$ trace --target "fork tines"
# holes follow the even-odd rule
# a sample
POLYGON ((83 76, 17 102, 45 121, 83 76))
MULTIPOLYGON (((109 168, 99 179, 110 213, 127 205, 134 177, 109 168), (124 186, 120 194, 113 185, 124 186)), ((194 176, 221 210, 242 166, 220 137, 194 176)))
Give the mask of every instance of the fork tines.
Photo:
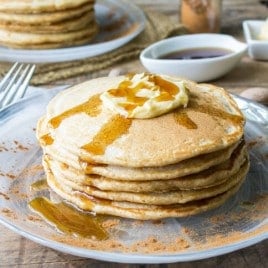
POLYGON ((1 81, 0 86, 0 108, 2 108, 7 105, 23 97, 25 93, 28 86, 30 80, 33 74, 35 67, 35 65, 29 64, 25 64, 16 62, 5 76, 3 80, 1 81))

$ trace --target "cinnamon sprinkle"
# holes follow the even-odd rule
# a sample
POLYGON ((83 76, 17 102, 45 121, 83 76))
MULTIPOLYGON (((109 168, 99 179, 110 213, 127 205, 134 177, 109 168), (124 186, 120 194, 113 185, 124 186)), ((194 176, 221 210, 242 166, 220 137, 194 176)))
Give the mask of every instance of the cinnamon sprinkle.
POLYGON ((26 218, 28 218, 28 220, 35 222, 44 221, 42 219, 38 217, 33 215, 30 215, 26 218))
POLYGON ((250 225, 254 222, 262 222, 267 216, 267 207, 268 197, 267 193, 262 195, 258 195, 255 200, 242 202, 239 206, 239 209, 228 214, 228 217, 225 213, 218 215, 213 216, 208 218, 208 225, 211 224, 210 228, 206 234, 200 234, 196 228, 183 227, 181 230, 184 235, 190 238, 193 242, 194 248, 199 249, 207 249, 217 247, 221 247, 230 244, 236 243, 242 240, 248 239, 257 235, 259 235, 268 231, 268 224, 264 224, 263 226, 259 227, 255 230, 246 232, 247 231, 240 231, 239 227, 242 224, 246 226, 250 225), (231 225, 233 230, 229 230, 231 225))
POLYGON ((190 247, 189 243, 181 237, 177 237, 174 241, 168 243, 160 241, 154 236, 150 236, 141 241, 135 242, 129 245, 126 245, 117 240, 111 239, 104 241, 97 241, 90 239, 85 239, 81 240, 74 237, 66 236, 53 235, 51 238, 59 242, 62 242, 74 246, 82 247, 90 249, 109 251, 113 251, 115 250, 120 252, 129 253, 139 252, 140 253, 155 253, 166 252, 164 253, 172 252, 176 252, 185 250, 190 247))
POLYGON ((0 192, 0 196, 3 196, 5 198, 3 199, 10 200, 9 196, 7 194, 0 192))
POLYGON ((7 208, 4 208, 0 211, 6 216, 13 219, 17 219, 18 218, 16 214, 14 212, 7 208))
POLYGON ((110 219, 105 221, 101 224, 103 228, 108 229, 112 229, 116 227, 120 224, 120 220, 118 219, 110 219))
POLYGON ((263 233, 267 233, 268 231, 268 226, 267 224, 262 226, 256 230, 250 232, 246 232, 234 231, 233 232, 226 235, 227 234, 215 234, 214 236, 208 237, 206 239, 206 243, 197 243, 197 248, 200 249, 204 249, 219 247, 230 244, 236 243, 242 240, 259 235, 263 233))
POLYGON ((10 173, 7 173, 3 175, 11 179, 15 179, 16 177, 16 175, 10 173))
POLYGON ((0 152, 6 151, 7 153, 8 149, 7 148, 1 145, 0 146, 0 152))
POLYGON ((255 138, 247 141, 246 142, 248 149, 252 149, 253 147, 260 146, 264 145, 266 142, 265 138, 263 136, 259 136, 255 138))
POLYGON ((36 175, 41 172, 43 172, 43 167, 40 163, 39 165, 34 165, 27 167, 21 172, 20 177, 25 178, 30 176, 31 177, 35 176, 36 175))
POLYGON ((21 144, 20 143, 17 147, 18 150, 25 151, 29 150, 29 148, 24 146, 21 144))

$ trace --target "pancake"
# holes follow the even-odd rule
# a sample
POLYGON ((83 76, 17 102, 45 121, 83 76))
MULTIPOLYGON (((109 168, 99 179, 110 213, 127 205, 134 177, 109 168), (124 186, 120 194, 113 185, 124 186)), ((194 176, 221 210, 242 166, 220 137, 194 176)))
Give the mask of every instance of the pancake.
POLYGON ((48 43, 33 45, 26 45, 28 46, 23 45, 23 46, 6 43, 4 42, 0 43, 1 44, 8 47, 12 48, 23 49, 35 49, 39 50, 48 49, 53 49, 67 47, 65 48, 70 47, 77 46, 89 44, 97 33, 97 29, 96 28, 94 33, 92 36, 87 36, 77 40, 73 40, 67 41, 60 43, 48 43))
MULTIPOLYGON (((182 204, 193 201, 208 198, 220 194, 229 190, 246 176, 247 171, 248 173, 249 163, 247 159, 238 172, 231 176, 222 184, 202 189, 194 190, 174 190, 167 192, 161 192, 157 191, 153 192, 146 192, 142 191, 137 193, 129 192, 102 191, 95 187, 82 185, 65 179, 60 173, 56 173, 50 172, 55 176, 54 178, 59 184, 71 187, 73 191, 80 191, 88 195, 99 198, 116 201, 125 201, 133 203, 139 203, 153 205, 161 205, 182 204)), ((49 168, 44 164, 45 169, 47 174, 49 168)))
POLYGON ((225 149, 239 141, 243 134, 244 117, 233 100, 224 89, 215 86, 203 84, 186 83, 190 93, 190 102, 186 108, 180 108, 167 114, 154 118, 145 120, 139 119, 131 120, 118 115, 105 107, 103 107, 98 99, 98 94, 108 89, 117 87, 124 77, 98 78, 70 88, 58 95, 49 103, 44 123, 47 127, 38 138, 42 140, 42 135, 50 135, 57 144, 86 162, 133 167, 154 167, 172 164, 203 154, 225 149), (94 115, 90 116, 81 109, 85 102, 94 103, 94 115), (189 127, 188 122, 194 123, 196 128, 189 127), (94 148, 93 143, 99 145, 94 148), (110 136, 114 137, 112 141, 110 136), (96 153, 95 149, 100 151, 96 153))
POLYGON ((0 28, 0 44, 6 46, 13 48, 34 49, 42 49, 53 48, 66 47, 80 45, 88 43, 94 38, 98 31, 98 27, 96 23, 91 23, 84 28, 76 31, 64 33, 46 34, 35 34, 27 33, 9 32, 0 28))
POLYGON ((93 11, 93 4, 87 3, 84 5, 76 8, 60 11, 40 13, 26 14, 20 14, 12 13, 0 12, 0 21, 2 25, 7 24, 11 24, 28 25, 26 26, 33 25, 38 25, 41 29, 40 24, 42 24, 42 27, 56 23, 62 22, 66 20, 70 20, 74 18, 80 17, 82 15, 91 11, 93 11))
POLYGON ((94 213, 101 214, 111 215, 128 218, 143 220, 154 220, 172 217, 186 217, 210 210, 221 205, 238 191, 244 179, 240 179, 242 180, 232 188, 225 192, 214 197, 183 204, 161 206, 140 204, 125 202, 117 202, 93 197, 77 191, 73 191, 69 186, 59 184, 55 179, 51 172, 47 172, 47 180, 48 184, 58 195, 67 200, 79 208, 85 211, 96 212, 94 213))
POLYGON ((47 34, 51 34, 55 35, 57 33, 63 33, 75 31, 82 29, 86 28, 85 27, 90 25, 90 23, 94 21, 94 11, 92 10, 83 14, 77 18, 74 18, 63 21, 64 22, 51 23, 47 25, 42 24, 41 28, 40 25, 23 25, 15 23, 6 24, 1 22, 1 19, 0 22, 0 29, 4 30, 6 32, 11 32, 9 33, 16 32, 25 33, 38 34, 42 33, 47 34))
POLYGON ((91 4, 95 1, 91 0, 75 0, 77 1, 69 0, 45 0, 47 1, 41 0, 0 0, 0 11, 3 11, 9 13, 24 13, 26 14, 40 12, 54 12, 60 10, 64 10, 69 9, 76 8, 83 5, 87 3, 91 4))
POLYGON ((97 33, 99 29, 95 19, 94 4, 95 0, 80 0, 76 1, 64 0, 50 0, 46 1, 38 0, 24 0, 20 1, 12 0, 0 0, 0 45, 11 48, 26 49, 49 49, 83 45, 91 42, 97 33))
MULTIPOLYGON (((232 154, 235 149, 240 143, 240 141, 235 144, 225 149, 218 151, 198 156, 182 161, 178 163, 160 167, 152 167, 130 168, 121 166, 105 165, 88 163, 80 160, 78 157, 59 146, 55 142, 49 146, 44 146, 44 153, 48 155, 58 162, 62 162, 66 166, 79 170, 83 174, 98 175, 116 180, 130 181, 157 180, 168 180, 196 173, 224 162, 231 157, 232 154)), ((42 120, 40 120, 38 124, 42 124, 42 120)))
POLYGON ((81 209, 95 213, 112 215, 143 220, 190 216, 219 206, 238 190, 245 178, 249 168, 248 155, 243 137, 244 133, 244 117, 236 104, 224 89, 207 84, 197 84, 191 81, 162 75, 142 74, 120 77, 111 77, 94 79, 63 91, 53 98, 48 105, 44 116, 38 121, 36 135, 43 150, 43 163, 49 187, 65 200, 81 209), (181 108, 173 108, 180 104, 181 108))
POLYGON ((57 44, 79 39, 83 38, 87 36, 91 36, 96 30, 97 26, 95 22, 91 22, 91 23, 82 29, 75 31, 65 33, 45 34, 24 33, 14 32, 10 32, 6 30, 2 29, 0 29, 0 42, 12 44, 22 46, 31 45, 35 45, 47 43, 55 43, 57 44))
POLYGON ((201 172, 197 174, 193 174, 178 178, 167 180, 134 181, 128 181, 116 180, 105 177, 86 175, 79 170, 76 170, 67 166, 63 163, 55 161, 48 156, 44 156, 44 160, 50 168, 53 174, 57 174, 56 177, 60 176, 66 180, 68 180, 83 186, 93 186, 101 190, 107 191, 126 192, 163 192, 179 190, 194 190, 202 188, 205 188, 221 184, 231 176, 237 173, 247 158, 247 153, 245 145, 240 145, 232 155, 232 157, 223 163, 201 172))

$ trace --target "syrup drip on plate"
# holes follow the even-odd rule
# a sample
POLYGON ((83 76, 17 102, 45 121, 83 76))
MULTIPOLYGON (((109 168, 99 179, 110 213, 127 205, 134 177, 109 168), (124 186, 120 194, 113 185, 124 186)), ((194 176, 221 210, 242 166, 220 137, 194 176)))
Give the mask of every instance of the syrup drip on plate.
POLYGON ((30 189, 33 191, 38 191, 43 190, 48 188, 47 180, 46 179, 43 179, 39 180, 31 184, 30 189))
POLYGON ((78 236, 88 238, 92 238, 100 240, 104 240, 108 238, 108 235, 99 222, 96 216, 80 211, 68 205, 63 202, 58 203, 54 203, 44 197, 38 197, 32 200, 31 200, 29 204, 30 208, 36 212, 52 225, 56 227, 60 231, 66 234, 78 236))

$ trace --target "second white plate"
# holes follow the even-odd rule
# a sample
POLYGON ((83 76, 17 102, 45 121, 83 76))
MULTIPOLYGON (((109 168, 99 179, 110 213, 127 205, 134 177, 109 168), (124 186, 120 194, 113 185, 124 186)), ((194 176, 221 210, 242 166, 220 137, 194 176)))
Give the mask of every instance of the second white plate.
POLYGON ((14 61, 37 63, 46 63, 70 61, 96 56, 113 50, 129 42, 144 30, 145 24, 145 17, 143 11, 129 1, 121 0, 98 0, 95 6, 95 12, 98 23, 100 27, 100 32, 92 42, 91 44, 75 47, 57 49, 37 50, 16 49, 12 49, 0 46, 0 61, 16 62, 14 61))

